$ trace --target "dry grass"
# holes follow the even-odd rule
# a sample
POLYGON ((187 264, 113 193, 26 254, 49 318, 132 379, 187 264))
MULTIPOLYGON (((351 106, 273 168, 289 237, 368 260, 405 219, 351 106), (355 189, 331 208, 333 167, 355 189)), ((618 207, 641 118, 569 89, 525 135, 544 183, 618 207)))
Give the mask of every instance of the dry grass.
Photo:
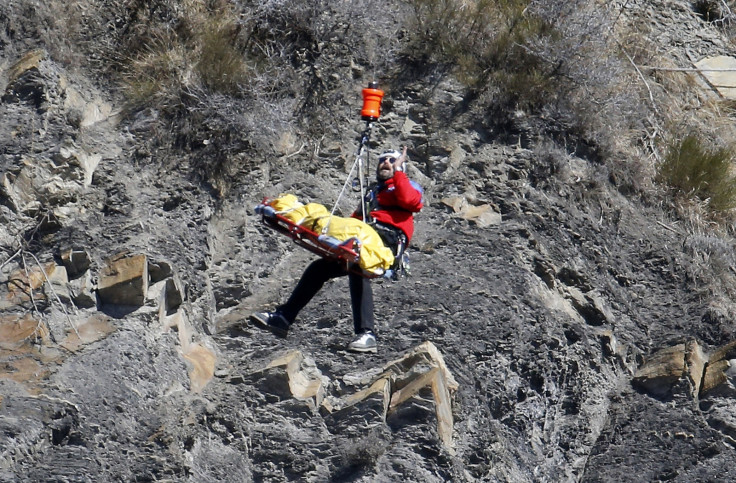
MULTIPOLYGON (((728 147, 736 137, 728 103, 714 101, 693 72, 667 71, 668 66, 677 67, 653 46, 649 37, 651 26, 622 20, 615 7, 583 0, 568 2, 510 0, 501 2, 460 0, 412 0, 416 37, 411 54, 455 74, 485 107, 491 124, 507 129, 517 128, 563 145, 565 151, 607 165, 611 180, 627 193, 659 192, 650 183, 655 179, 671 189, 677 201, 669 206, 703 206, 704 224, 729 218, 736 207, 736 182, 731 174, 732 150, 728 147), (647 64, 665 67, 660 70, 643 70, 647 64)), ((725 2, 700 2, 695 7, 712 22, 723 21, 731 14, 725 2)), ((550 163, 547 158, 539 157, 540 164, 550 163)))
POLYGON ((539 92, 545 83, 545 75, 540 69, 540 60, 526 48, 530 40, 554 34, 550 24, 527 9, 530 1, 522 0, 509 0, 501 2, 490 0, 410 0, 413 9, 412 30, 417 33, 409 47, 408 56, 453 68, 453 73, 466 85, 474 89, 480 89, 493 80, 504 82, 511 89, 524 84, 530 87, 525 92, 539 92))
POLYGON ((222 4, 214 8, 205 8, 201 2, 182 2, 180 16, 172 23, 156 23, 155 19, 143 17, 142 12, 134 26, 138 33, 137 41, 130 46, 134 54, 126 66, 123 78, 132 110, 153 103, 169 110, 178 106, 183 93, 190 91, 203 91, 211 93, 237 94, 240 87, 249 80, 249 75, 254 75, 254 69, 247 64, 245 56, 239 47, 237 17, 231 7, 222 4))
MULTIPOLYGON (((305 136, 323 137, 326 117, 332 120, 328 127, 336 125, 348 106, 345 86, 352 77, 358 86, 367 81, 360 78, 361 70, 374 74, 376 68, 385 68, 394 58, 399 21, 369 1, 343 2, 315 2, 308 0, 293 0, 246 3, 223 0, 176 2, 172 0, 132 1, 119 30, 120 51, 128 53, 126 57, 118 59, 128 101, 128 112, 132 121, 142 117, 156 118, 155 143, 171 145, 180 152, 198 151, 192 166, 222 195, 240 171, 247 168, 241 160, 272 155, 276 142, 283 133, 300 131, 305 136)), ((358 90, 350 114, 354 117, 360 95, 358 90)))
MULTIPOLYGON (((158 121, 151 133, 153 140, 187 152, 204 150, 196 169, 223 193, 247 152, 269 153, 276 138, 295 127, 324 131, 320 120, 327 115, 337 124, 347 119, 346 84, 374 80, 376 72, 406 73, 405 60, 425 68, 416 79, 434 83, 437 72, 450 73, 461 80, 479 123, 496 131, 529 133, 529 139, 551 139, 566 152, 608 165, 612 180, 627 193, 643 193, 671 140, 693 130, 724 144, 733 136, 732 107, 697 94, 701 87, 692 73, 657 71, 636 72, 634 65, 676 66, 662 56, 646 31, 653 26, 625 18, 620 7, 590 0, 555 1, 551 0, 409 0, 405 2, 319 2, 288 0, 243 3, 226 0, 166 0, 90 3, 73 0, 58 19, 69 27, 64 30, 86 48, 88 62, 98 62, 123 79, 132 121, 145 111, 158 121), (110 35, 90 35, 106 30, 110 35)), ((728 18, 730 2, 695 2, 702 13, 728 18)))
POLYGON ((278 28, 269 29, 265 17, 272 18, 275 24, 284 20, 263 4, 257 9, 237 10, 237 4, 223 0, 174 2, 170 0, 159 0, 154 2, 133 2, 121 29, 120 50, 128 55, 118 58, 127 104, 128 117, 135 123, 139 119, 155 119, 155 128, 150 130, 152 144, 170 146, 180 153, 198 152, 188 165, 221 195, 227 193, 238 171, 245 168, 244 161, 256 152, 269 153, 275 140, 293 121, 297 93, 301 88, 292 60, 295 39, 277 36, 278 28))
POLYGON ((351 439, 340 446, 341 460, 341 465, 337 476, 340 478, 344 477, 347 481, 347 476, 359 474, 364 470, 375 466, 380 457, 385 453, 388 446, 385 431, 378 429, 372 429, 361 437, 351 439))
POLYGON ((522 133, 532 139, 551 139, 570 153, 602 164, 614 159, 609 168, 617 172, 613 177, 630 187, 646 185, 625 180, 634 172, 642 172, 639 166, 622 166, 621 161, 639 157, 638 140, 646 136, 646 121, 651 105, 641 101, 648 95, 616 41, 614 21, 618 13, 605 3, 580 0, 567 2, 511 0, 506 1, 432 0, 412 0, 413 10, 412 30, 417 35, 407 54, 421 60, 428 67, 437 66, 452 73, 463 81, 474 110, 484 116, 482 123, 496 131, 522 133))
POLYGON ((733 148, 713 148, 709 142, 700 138, 696 135, 690 134, 683 139, 672 144, 668 148, 666 156, 658 171, 659 179, 683 195, 696 198, 706 203, 709 210, 716 213, 729 211, 736 208, 736 180, 732 173, 732 165, 735 153, 733 148))

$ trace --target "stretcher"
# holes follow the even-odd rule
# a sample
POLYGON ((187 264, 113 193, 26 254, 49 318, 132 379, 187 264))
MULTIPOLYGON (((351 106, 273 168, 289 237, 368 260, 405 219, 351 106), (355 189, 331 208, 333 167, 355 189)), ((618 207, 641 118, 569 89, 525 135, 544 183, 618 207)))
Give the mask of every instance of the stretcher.
POLYGON ((266 198, 255 208, 255 212, 261 215, 261 219, 264 225, 292 239, 295 243, 312 252, 325 258, 337 261, 343 265, 346 271, 368 278, 374 278, 390 276, 392 271, 379 268, 372 270, 366 270, 360 266, 360 255, 362 244, 360 239, 353 237, 343 241, 329 235, 319 233, 306 226, 297 224, 279 213, 274 207, 270 206, 271 199, 266 198))

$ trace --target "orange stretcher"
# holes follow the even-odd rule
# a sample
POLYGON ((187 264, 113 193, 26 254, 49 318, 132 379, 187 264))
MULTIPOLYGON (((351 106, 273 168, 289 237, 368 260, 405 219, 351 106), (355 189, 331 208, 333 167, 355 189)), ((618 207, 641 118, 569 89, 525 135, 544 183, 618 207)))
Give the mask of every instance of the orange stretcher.
POLYGON ((256 213, 261 214, 261 220, 268 227, 291 238, 295 243, 320 256, 337 261, 344 265, 346 271, 368 278, 375 278, 384 276, 389 272, 379 268, 376 273, 363 269, 360 265, 360 259, 361 241, 357 238, 353 237, 347 240, 343 241, 328 235, 318 233, 304 226, 295 223, 278 213, 275 208, 269 205, 270 200, 266 197, 255 209, 256 213))

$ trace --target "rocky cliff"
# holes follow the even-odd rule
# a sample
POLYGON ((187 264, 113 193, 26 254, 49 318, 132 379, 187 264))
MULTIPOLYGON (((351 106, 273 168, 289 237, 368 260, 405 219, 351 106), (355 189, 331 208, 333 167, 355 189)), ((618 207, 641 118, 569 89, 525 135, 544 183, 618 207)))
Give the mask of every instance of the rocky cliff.
MULTIPOLYGON (((719 118, 695 115, 710 105, 728 106, 706 78, 690 71, 702 58, 733 54, 727 3, 674 1, 570 2, 579 12, 605 12, 600 34, 628 47, 609 63, 642 106, 641 117, 606 143, 567 131, 569 118, 547 112, 508 111, 502 122, 478 103, 493 93, 469 89, 443 68, 423 70, 400 55, 370 49, 390 31, 400 46, 412 35, 400 26, 410 13, 400 2, 316 2, 304 11, 324 37, 290 53, 290 63, 307 81, 293 92, 297 99, 220 94, 205 99, 199 90, 184 89, 188 110, 172 114, 171 102, 131 106, 116 76, 125 43, 146 22, 178 15, 163 2, 7 2, 0 10, 0 164, 3 176, 0 191, 0 481, 728 481, 736 478, 736 403, 734 294, 736 266, 728 217, 705 218, 695 205, 678 205, 652 178, 662 151, 655 142, 665 111, 672 121, 691 119, 729 140, 728 111, 719 118), (364 123, 359 119, 360 89, 375 78, 376 65, 386 67, 384 112, 373 130, 367 161, 369 167, 382 147, 410 146, 409 176, 425 187, 425 207, 417 217, 408 278, 374 281, 379 353, 360 356, 344 351, 353 333, 346 279, 333 280, 303 312, 285 340, 250 325, 247 315, 283 302, 313 255, 265 226, 253 208, 265 197, 287 192, 332 206, 348 179, 364 123), (340 42, 356 27, 366 28, 363 47, 340 42), (644 61, 659 63, 660 71, 647 70, 644 61)), ((243 23, 267 11, 257 27, 302 43, 307 31, 281 31, 284 13, 275 2, 210 2, 238 10, 243 23)), ((622 127, 589 104, 580 103, 591 125, 622 127)), ((282 69, 251 79, 278 90, 289 80, 282 69)), ((358 196, 348 190, 337 210, 349 214, 358 196)))

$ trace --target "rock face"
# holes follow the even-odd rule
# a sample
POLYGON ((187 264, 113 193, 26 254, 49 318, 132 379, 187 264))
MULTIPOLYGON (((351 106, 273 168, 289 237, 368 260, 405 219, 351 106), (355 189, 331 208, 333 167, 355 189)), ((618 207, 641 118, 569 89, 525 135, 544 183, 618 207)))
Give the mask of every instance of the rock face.
POLYGON ((453 444, 453 415, 451 401, 459 385, 448 370, 438 349, 431 342, 426 342, 413 349, 399 360, 390 363, 369 386, 340 400, 333 400, 323 405, 323 410, 328 415, 333 425, 345 424, 345 420, 361 419, 365 424, 373 425, 377 422, 385 423, 393 421, 397 423, 406 423, 401 413, 431 413, 434 405, 434 413, 430 419, 434 421, 436 434, 448 450, 452 452, 453 444))
MULTIPOLYGON (((312 38, 300 30, 284 36, 309 42, 309 48, 281 52, 301 67, 304 105, 290 111, 325 109, 321 123, 304 129, 267 122, 217 138, 218 123, 195 127, 194 118, 204 111, 221 109, 218 119, 246 117, 237 98, 189 90, 173 113, 150 106, 127 116, 113 76, 121 54, 108 49, 130 35, 131 17, 143 23, 175 15, 183 4, 167 9, 167 2, 12 1, 0 8, 0 413, 0 481, 511 481, 730 481, 736 479, 736 329, 732 299, 736 282, 730 235, 695 227, 663 209, 658 192, 635 191, 604 155, 592 147, 550 146, 534 139, 533 122, 517 105, 518 126, 495 127, 453 76, 396 63, 387 69, 385 111, 373 129, 368 171, 379 148, 409 145, 408 175, 424 187, 425 202, 409 249, 410 277, 373 281, 379 353, 356 355, 344 350, 353 335, 347 280, 331 280, 302 312, 285 340, 250 325, 248 315, 283 303, 313 256, 266 227, 251 209, 265 197, 287 192, 328 205, 340 196, 363 126, 357 117, 360 90, 373 62, 399 62, 393 49, 367 61, 371 45, 344 45, 341 35, 356 29, 358 3, 342 2, 280 4, 231 2, 242 14, 238 29, 267 8, 273 21, 304 14, 326 38, 312 38), (232 185, 222 190, 200 172, 216 164, 232 185), (168 115, 193 120, 171 134, 168 115)), ((627 36, 644 24, 647 30, 631 61, 656 52, 663 65, 690 66, 701 58, 735 54, 721 26, 704 21, 689 2, 645 1, 570 3, 570 9, 602 8, 611 16, 605 32, 627 36)), ((367 13, 371 42, 390 30, 394 49, 408 38, 406 2, 380 2, 367 13)), ((684 97, 668 76, 641 68, 627 72, 632 80, 651 79, 641 90, 645 105, 684 97)), ((266 113, 284 108, 274 97, 288 81, 278 78, 268 93, 246 91, 266 113)), ((696 96, 699 107, 715 101, 706 82, 696 96)), ((640 169, 629 176, 650 177, 652 159, 642 156, 640 169)), ((349 191, 338 211, 349 214, 358 198, 349 191)), ((183 22, 170 31, 185 36, 193 24, 183 22)))

